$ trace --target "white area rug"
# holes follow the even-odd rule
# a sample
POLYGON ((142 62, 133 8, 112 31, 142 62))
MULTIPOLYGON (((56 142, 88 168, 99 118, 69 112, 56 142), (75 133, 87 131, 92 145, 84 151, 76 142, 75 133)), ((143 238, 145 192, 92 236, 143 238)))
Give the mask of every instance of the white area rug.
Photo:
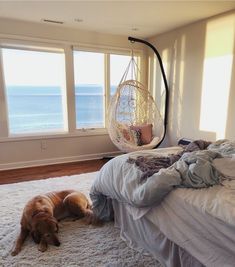
POLYGON ((0 186, 0 267, 25 267, 32 266, 36 267, 51 266, 60 266, 109 267, 144 267, 161 266, 156 260, 150 256, 142 254, 133 250, 127 246, 125 242, 120 239, 119 230, 114 227, 113 223, 108 223, 101 227, 89 226, 84 224, 82 220, 72 221, 63 221, 59 223, 59 238, 61 242, 61 247, 49 246, 47 251, 43 253, 37 250, 37 245, 28 237, 20 253, 13 258, 10 253, 15 240, 19 232, 20 226, 20 220, 23 208, 28 200, 38 194, 56 190, 73 189, 81 191, 89 196, 89 189, 95 177, 96 173, 86 174, 55 178, 0 186))

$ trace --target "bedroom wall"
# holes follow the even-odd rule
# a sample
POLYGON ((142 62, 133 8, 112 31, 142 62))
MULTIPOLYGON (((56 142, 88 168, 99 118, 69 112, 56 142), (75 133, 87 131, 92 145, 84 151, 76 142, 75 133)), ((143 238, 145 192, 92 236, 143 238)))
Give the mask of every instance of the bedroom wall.
MULTIPOLYGON (((30 166, 49 164, 99 158, 117 153, 118 149, 113 145, 106 130, 99 133, 91 134, 82 133, 76 134, 69 134, 53 136, 41 136, 30 138, 5 138, 0 140, 0 169, 7 169, 30 166)), ((86 44, 95 46, 105 46, 109 47, 130 49, 130 44, 126 37, 114 35, 100 34, 95 32, 81 31, 68 28, 37 23, 32 23, 7 19, 0 19, 0 38, 27 39, 41 41, 51 41, 60 43, 63 42, 70 44, 86 44)), ((143 49, 143 46, 136 44, 135 49, 143 49)))
MULTIPOLYGON (((170 97, 169 116, 167 134, 163 146, 176 144, 178 139, 182 137, 193 139, 198 139, 200 138, 212 141, 223 138, 227 138, 235 140, 235 126, 234 122, 235 108, 235 11, 216 16, 154 37, 148 40, 156 46, 162 56, 168 80, 170 91, 170 97)), ((163 85, 156 61, 151 52, 149 52, 149 85, 152 90, 154 95, 162 110, 163 106, 159 100, 163 90, 163 85)))

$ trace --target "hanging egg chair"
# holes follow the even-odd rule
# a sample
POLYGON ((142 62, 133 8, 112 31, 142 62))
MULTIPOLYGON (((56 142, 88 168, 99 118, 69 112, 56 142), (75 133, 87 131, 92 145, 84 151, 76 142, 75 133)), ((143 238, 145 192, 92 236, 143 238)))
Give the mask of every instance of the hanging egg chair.
MULTIPOLYGON (((107 120, 107 126, 110 137, 113 143, 123 152, 127 152, 150 149, 158 147, 164 138, 166 130, 166 121, 168 94, 168 88, 166 95, 165 118, 162 117, 156 104, 148 89, 141 83, 137 79, 139 70, 132 53, 131 59, 118 86, 115 93, 110 102, 107 120), (126 79, 130 73, 131 79, 126 79)), ((129 40, 133 41, 146 42, 142 40, 129 37, 129 40)))

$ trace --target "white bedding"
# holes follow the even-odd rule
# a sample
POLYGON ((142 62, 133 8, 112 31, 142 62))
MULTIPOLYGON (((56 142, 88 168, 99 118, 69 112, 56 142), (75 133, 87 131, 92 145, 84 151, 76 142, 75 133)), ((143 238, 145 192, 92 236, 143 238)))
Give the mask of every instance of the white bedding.
POLYGON ((136 222, 143 216, 156 226, 165 236, 184 249, 206 266, 217 267, 231 267, 235 266, 235 184, 234 175, 235 165, 234 156, 228 158, 218 159, 214 164, 220 172, 230 179, 225 179, 221 185, 216 185, 212 187, 200 189, 192 189, 180 188, 173 190, 157 207, 139 209, 131 206, 125 206, 128 212, 136 222))
MULTIPOLYGON (((209 188, 199 189, 188 189, 182 188, 176 189, 169 195, 174 195, 182 201, 186 203, 190 206, 195 207, 199 212, 210 215, 218 219, 227 223, 235 226, 235 180, 231 181, 224 181, 222 186, 214 186, 209 188)), ((136 208, 128 204, 127 208, 129 212, 133 217, 134 220, 139 219, 147 213, 152 212, 155 208, 148 207, 146 208, 136 208)), ((165 197, 168 198, 169 196, 165 197)))
MULTIPOLYGON (((235 226, 235 154, 231 157, 225 158, 217 158, 213 161, 215 166, 224 176, 228 178, 223 181, 221 185, 216 185, 212 187, 199 189, 190 189, 180 188, 176 189, 170 193, 174 195, 182 201, 189 204, 189 206, 195 207, 199 212, 208 214, 223 221, 227 223, 235 226)), ((128 204, 127 209, 132 215, 135 220, 139 218, 154 208, 149 207, 145 208, 136 208, 128 204)), ((181 148, 179 147, 168 148, 158 149, 157 152, 161 155, 166 156, 170 154, 179 153, 181 148)), ((142 151, 140 152, 134 152, 130 154, 132 157, 141 155, 143 156, 152 154, 156 155, 156 151, 148 151, 144 152, 142 151)))
POLYGON ((235 181, 235 155, 234 153, 231 157, 219 158, 215 159, 213 162, 213 164, 218 171, 224 175, 222 176, 224 176, 229 179, 234 179, 235 181))
POLYGON ((235 181, 226 181, 223 186, 217 185, 209 188, 196 190, 194 189, 178 189, 171 193, 174 194, 184 202, 196 208, 199 212, 204 214, 208 214, 218 219, 234 226, 235 228, 235 181))
MULTIPOLYGON (((135 167, 135 165, 126 162, 129 157, 134 158, 139 156, 148 157, 164 156, 181 152, 181 147, 166 148, 148 151, 135 152, 114 158, 115 160, 108 162, 106 166, 102 168, 93 185, 90 193, 94 207, 98 207, 96 214, 106 214, 102 219, 110 218, 111 211, 110 204, 112 199, 117 201, 117 207, 122 205, 137 225, 144 220, 148 221, 153 225, 170 240, 185 250, 206 266, 217 267, 235 266, 235 180, 231 179, 234 175, 234 161, 232 156, 235 152, 235 144, 230 144, 220 147, 213 145, 212 149, 219 157, 227 157, 226 162, 219 160, 214 163, 219 171, 216 170, 220 178, 218 182, 222 185, 215 185, 208 188, 198 189, 180 188, 174 189, 169 193, 164 195, 164 199, 159 202, 155 202, 151 205, 137 205, 134 198, 135 188, 139 189, 139 184, 138 179, 142 174, 141 170, 135 167), (218 153, 213 150, 222 149, 218 153), (230 179, 224 179, 225 176, 230 179)), ((208 169, 208 172, 193 172, 196 180, 198 173, 205 177, 209 176, 212 169, 208 169)), ((200 158, 200 163, 212 164, 214 157, 206 159, 200 158)), ((164 185, 169 178, 169 173, 166 171, 161 183, 164 185)), ((154 188, 158 181, 152 178, 150 189, 154 188)), ((149 190, 147 197, 155 196, 157 192, 149 190)), ((125 229, 125 222, 120 224, 121 229, 125 229)), ((205 155, 210 154, 210 151, 202 151, 205 155)), ((186 167, 191 162, 185 161, 184 163, 186 167)), ((151 177, 143 185, 149 184, 151 177)), ((160 169, 159 174, 163 170, 170 170, 171 168, 165 169, 160 169)), ((192 166, 192 171, 197 169, 192 166)), ((150 230, 146 229, 149 233, 151 236, 150 230)))
POLYGON ((149 156, 154 156, 156 157, 157 155, 162 156, 167 156, 171 154, 176 154, 180 153, 183 149, 182 147, 178 146, 175 146, 171 147, 163 148, 153 149, 149 150, 139 151, 128 153, 128 155, 132 158, 133 158, 140 156, 144 156, 142 157, 149 156))
POLYGON ((193 190, 191 189, 178 189, 173 191, 164 199, 160 205, 151 209, 144 217, 148 219, 160 229, 168 238, 188 252, 206 266, 217 267, 233 267, 235 262, 235 217, 234 208, 235 206, 234 189, 216 186, 208 189, 193 190))
MULTIPOLYGON (((154 156, 156 157, 157 155, 162 156, 167 156, 171 154, 177 154, 181 152, 182 151, 182 147, 178 146, 176 146, 172 147, 155 149, 144 151, 140 151, 129 153, 130 157, 134 158, 140 156, 154 156)), ((150 208, 152 207, 137 208, 131 205, 128 205, 127 203, 126 207, 128 211, 132 216, 134 220, 140 219, 143 216, 152 209, 150 208)))

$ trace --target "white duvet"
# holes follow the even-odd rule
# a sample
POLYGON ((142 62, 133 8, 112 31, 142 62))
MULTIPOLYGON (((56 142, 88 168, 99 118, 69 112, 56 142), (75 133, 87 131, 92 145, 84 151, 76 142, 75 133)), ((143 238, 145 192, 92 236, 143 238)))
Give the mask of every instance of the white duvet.
POLYGON ((173 191, 169 194, 175 195, 178 198, 182 200, 182 202, 188 203, 189 205, 194 207, 201 212, 208 214, 227 223, 235 226, 235 180, 231 181, 224 181, 222 186, 218 185, 209 188, 197 189, 190 189, 180 188, 173 191))
MULTIPOLYGON (((179 188, 172 191, 167 198, 172 196, 182 200, 182 202, 188 203, 190 207, 191 206, 196 208, 200 212, 208 214, 231 225, 235 226, 235 154, 232 154, 231 156, 223 158, 218 158, 214 159, 213 164, 220 173, 222 173, 225 178, 221 185, 216 185, 212 187, 200 189, 193 189, 179 188)), ((138 219, 139 218, 154 208, 147 208, 139 209, 130 206, 128 209, 132 214, 134 219, 138 219)), ((161 149, 161 153, 164 153, 165 149, 161 149)), ((168 151, 168 149, 165 150, 168 151)))
POLYGON ((216 185, 212 187, 200 189, 177 189, 170 193, 174 194, 184 202, 185 202, 199 210, 201 212, 209 214, 225 222, 235 226, 235 155, 230 156, 232 157, 214 159, 213 164, 223 175, 225 179, 222 183, 222 185, 216 185))

